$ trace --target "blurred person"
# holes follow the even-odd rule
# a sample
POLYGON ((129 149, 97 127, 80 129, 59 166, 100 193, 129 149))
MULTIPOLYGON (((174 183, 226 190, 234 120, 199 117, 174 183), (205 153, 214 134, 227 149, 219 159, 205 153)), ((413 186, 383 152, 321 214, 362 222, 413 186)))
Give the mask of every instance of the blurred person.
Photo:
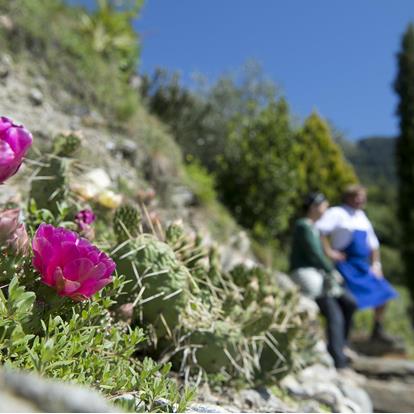
POLYGON ((374 324, 371 336, 372 340, 378 340, 390 344, 396 340, 386 333, 383 326, 384 313, 387 302, 397 296, 396 292, 383 275, 379 250, 379 241, 369 220, 363 210, 367 201, 366 189, 360 185, 349 185, 343 193, 343 204, 328 209, 321 219, 317 221, 316 226, 320 231, 325 252, 328 257, 335 262, 336 267, 343 277, 348 288, 355 298, 359 309, 374 308, 374 324))
POLYGON ((310 193, 305 199, 303 205, 304 216, 295 222, 290 259, 290 269, 292 278, 299 286, 303 294, 315 300, 327 322, 326 328, 329 352, 333 358, 337 370, 346 370, 348 361, 344 351, 351 326, 353 314, 356 308, 355 300, 341 285, 341 277, 330 260, 324 253, 318 229, 316 228, 315 223, 324 213, 329 205, 323 193, 310 193))

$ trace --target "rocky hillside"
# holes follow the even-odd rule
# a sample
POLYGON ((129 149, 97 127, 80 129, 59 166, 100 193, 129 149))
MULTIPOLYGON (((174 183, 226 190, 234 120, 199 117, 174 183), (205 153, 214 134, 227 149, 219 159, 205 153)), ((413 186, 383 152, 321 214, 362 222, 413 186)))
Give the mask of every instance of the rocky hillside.
MULTIPOLYGON (((40 23, 46 2, 19 2, 28 8, 10 9, 0 0, 0 113, 24 124, 34 135, 34 145, 20 171, 0 188, 0 205, 16 204, 25 211, 28 226, 36 227, 38 218, 51 217, 29 204, 29 197, 42 201, 34 189, 48 190, 55 185, 54 177, 42 175, 51 160, 61 158, 50 153, 55 137, 75 137, 82 142, 82 148, 64 176, 65 203, 73 208, 91 205, 98 216, 95 243, 113 257, 131 282, 143 275, 144 285, 155 294, 147 297, 134 285, 126 294, 112 297, 118 300, 129 299, 118 308, 102 293, 85 305, 67 302, 49 315, 43 301, 33 302, 36 318, 49 316, 46 336, 39 335, 39 327, 24 335, 31 326, 21 314, 22 324, 14 327, 22 305, 13 307, 16 294, 33 288, 39 298, 52 292, 35 290, 40 277, 27 270, 28 262, 17 263, 13 269, 23 281, 20 287, 8 279, 10 267, 1 273, 0 304, 2 330, 10 320, 16 334, 0 344, 0 363, 33 370, 46 375, 96 387, 113 402, 121 400, 123 408, 130 411, 176 411, 187 405, 188 412, 313 412, 317 411, 370 412, 373 404, 364 389, 367 380, 357 374, 348 378, 338 375, 324 345, 315 304, 300 296, 287 276, 259 267, 248 237, 211 194, 206 197, 206 182, 183 166, 181 154, 164 125, 150 115, 137 99, 128 117, 115 92, 112 96, 99 82, 115 77, 113 87, 117 92, 125 90, 129 97, 138 97, 135 76, 119 86, 118 72, 112 67, 106 73, 104 64, 96 72, 96 84, 88 68, 73 63, 77 58, 68 53, 53 67, 54 46, 61 52, 73 46, 73 39, 62 49, 57 39, 50 49, 40 23), (100 380, 92 381, 94 365, 85 373, 82 359, 66 343, 77 344, 81 340, 76 331, 89 331, 95 347, 104 350, 93 362, 98 366, 103 357, 117 369, 116 359, 105 342, 98 342, 104 333, 93 329, 101 325, 114 336, 108 339, 126 368, 118 374, 128 387, 120 387, 103 366, 100 380), (148 356, 162 363, 171 362, 175 372, 167 377, 174 383, 198 387, 192 403, 181 405, 177 389, 166 381, 169 367, 153 364, 148 356), (174 289, 166 296, 179 298, 166 307, 155 299, 170 282, 174 289), (21 25, 31 13, 38 13, 39 24, 21 25), (31 352, 23 359, 26 348, 18 348, 20 339, 30 345, 31 352), (161 326, 158 312, 172 318, 161 326), (62 352, 68 360, 61 361, 50 349, 62 352), (70 329, 88 318, 92 321, 79 329, 70 329), (90 77, 79 71, 75 77, 69 75, 73 68, 86 71, 90 77), (65 369, 65 363, 77 369, 76 375, 65 369), (141 206, 139 218, 138 209, 121 209, 126 206, 141 206), (8 315, 9 307, 17 313, 8 315)), ((92 393, 89 407, 72 405, 86 391, 47 383, 34 377, 2 370, 0 374, 0 410, 31 409, 38 411, 59 411, 60 407, 70 410, 110 411, 114 409, 92 393), (55 399, 44 398, 51 386, 56 390, 55 399)), ((73 15, 56 4, 51 31, 58 37, 59 22, 73 25, 73 15)), ((73 229, 73 218, 59 211, 66 221, 55 218, 53 222, 73 229)), ((361 363, 357 369, 384 385, 381 374, 370 373, 361 363)), ((376 403, 371 386, 367 388, 378 410, 389 406, 376 403)), ((88 348, 82 355, 85 360, 97 350, 88 348)), ((114 290, 122 290, 122 280, 116 277, 114 290)), ((45 210, 54 208, 51 197, 46 200, 45 210)), ((402 378, 409 390, 410 373, 402 378)))

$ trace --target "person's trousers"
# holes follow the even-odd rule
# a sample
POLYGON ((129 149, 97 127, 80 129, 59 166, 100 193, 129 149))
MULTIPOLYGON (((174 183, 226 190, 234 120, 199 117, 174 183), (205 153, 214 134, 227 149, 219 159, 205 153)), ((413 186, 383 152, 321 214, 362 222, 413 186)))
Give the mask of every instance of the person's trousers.
POLYGON ((347 364, 347 360, 343 350, 346 344, 351 327, 353 314, 357 307, 356 301, 351 295, 351 294, 347 292, 338 297, 324 296, 319 297, 315 300, 320 309, 322 314, 326 319, 326 324, 328 347, 329 352, 333 358, 337 368, 344 368, 347 364))

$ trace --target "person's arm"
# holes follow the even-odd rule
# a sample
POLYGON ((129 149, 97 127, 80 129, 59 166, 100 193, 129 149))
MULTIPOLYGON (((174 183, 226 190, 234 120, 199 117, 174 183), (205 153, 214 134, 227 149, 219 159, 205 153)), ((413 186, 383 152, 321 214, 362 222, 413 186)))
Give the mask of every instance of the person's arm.
POLYGON ((342 252, 339 251, 332 248, 329 238, 325 235, 321 235, 322 244, 324 249, 325 254, 333 261, 335 262, 342 261, 346 259, 346 255, 342 252))
POLYGON ((378 249, 374 249, 373 251, 372 249, 371 260, 371 269, 374 274, 379 278, 383 278, 384 277, 380 258, 380 250, 378 249))
POLYGON ((302 225, 297 229, 298 233, 298 237, 300 241, 301 246, 307 257, 312 266, 316 268, 325 270, 327 272, 331 272, 334 268, 334 267, 330 260, 323 254, 323 250, 318 245, 319 239, 318 241, 316 237, 312 230, 309 226, 302 225))
POLYGON ((367 241, 370 248, 372 252, 371 255, 371 271, 379 278, 384 277, 382 269, 381 261, 380 256, 380 244, 372 225, 368 218, 365 216, 368 223, 367 241))

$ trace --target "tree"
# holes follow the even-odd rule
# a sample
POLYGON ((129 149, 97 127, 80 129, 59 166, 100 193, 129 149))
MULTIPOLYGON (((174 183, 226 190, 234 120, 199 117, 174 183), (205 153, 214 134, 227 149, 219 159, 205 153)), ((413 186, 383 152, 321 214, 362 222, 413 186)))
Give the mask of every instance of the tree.
POLYGON ((302 197, 307 193, 311 191, 319 191, 323 192, 332 204, 340 201, 343 189, 348 184, 356 183, 358 180, 352 166, 348 164, 343 155, 340 148, 334 141, 328 125, 318 114, 312 113, 306 120, 301 130, 297 136, 297 141, 299 145, 299 161, 298 171, 302 197))
POLYGON ((279 240, 283 237, 288 229, 289 223, 294 210, 292 201, 297 197, 296 164, 296 150, 290 123, 289 109, 284 98, 272 102, 252 119, 247 116, 240 115, 234 119, 230 126, 230 133, 225 152, 220 159, 217 176, 218 189, 224 202, 233 213, 240 224, 253 231, 253 235, 262 241, 279 240))
POLYGON ((401 248, 404 265, 407 284, 412 299, 414 299, 414 185, 414 25, 410 24, 403 36, 401 49, 397 56, 398 62, 398 71, 394 86, 399 98, 398 111, 400 132, 396 142, 396 155, 397 173, 399 181, 398 196, 398 213, 401 226, 401 248))
POLYGON ((171 74, 162 69, 157 69, 152 76, 144 75, 142 84, 141 92, 149 110, 160 118, 168 126, 187 159, 197 158, 210 171, 215 170, 217 156, 222 154, 227 144, 228 124, 238 115, 253 118, 276 97, 276 88, 273 82, 265 76, 260 65, 253 61, 249 61, 237 72, 220 76, 212 85, 199 75, 195 88, 191 89, 182 85, 178 73, 171 74))

